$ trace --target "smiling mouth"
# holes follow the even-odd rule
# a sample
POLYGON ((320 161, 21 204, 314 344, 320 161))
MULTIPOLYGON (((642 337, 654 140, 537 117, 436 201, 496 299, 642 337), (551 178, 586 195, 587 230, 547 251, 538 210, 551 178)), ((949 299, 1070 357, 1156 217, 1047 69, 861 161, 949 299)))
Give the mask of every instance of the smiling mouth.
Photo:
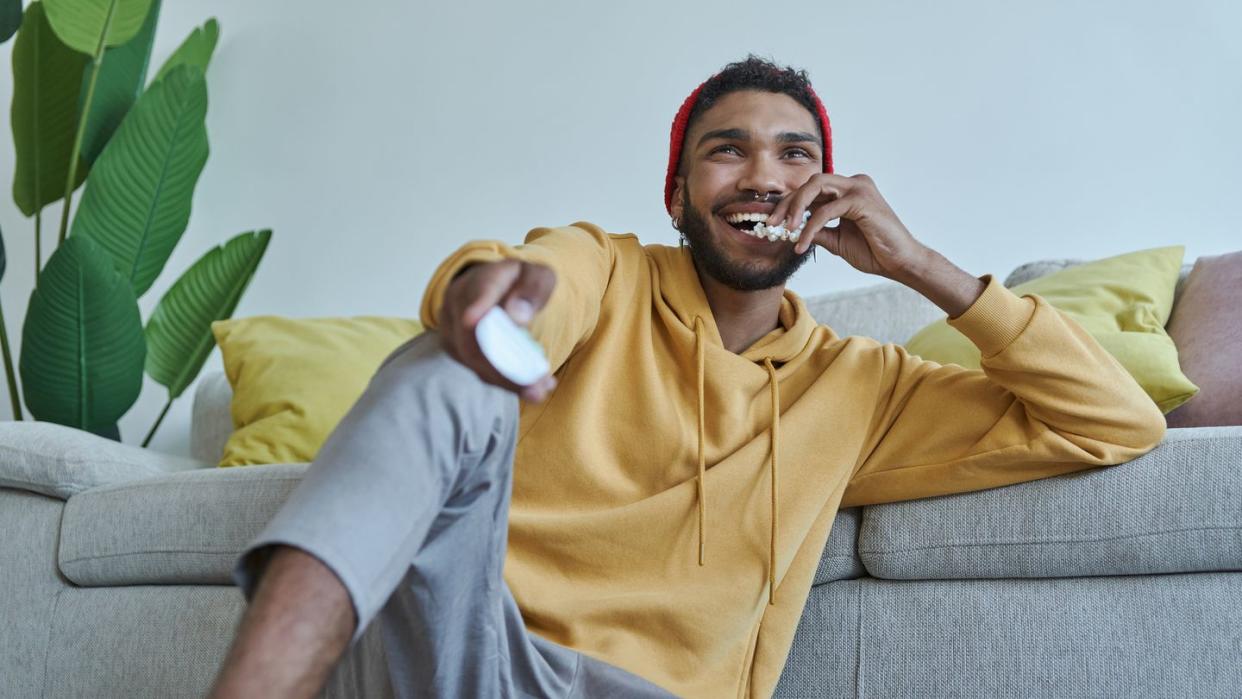
POLYGON ((766 225, 767 214, 755 213, 736 213, 719 217, 724 223, 741 233, 750 237, 771 242, 781 241, 788 242, 797 241, 802 231, 806 221, 810 216, 810 212, 803 212, 803 224, 792 230, 786 230, 783 225, 771 226, 766 225))

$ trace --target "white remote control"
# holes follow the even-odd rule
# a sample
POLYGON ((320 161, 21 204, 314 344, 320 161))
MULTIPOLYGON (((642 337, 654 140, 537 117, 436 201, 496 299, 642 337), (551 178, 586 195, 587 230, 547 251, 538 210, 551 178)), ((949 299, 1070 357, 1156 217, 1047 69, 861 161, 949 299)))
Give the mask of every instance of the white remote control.
POLYGON ((509 380, 521 386, 532 385, 550 372, 550 366, 541 346, 498 305, 488 311, 477 324, 475 332, 480 349, 493 367, 509 380))

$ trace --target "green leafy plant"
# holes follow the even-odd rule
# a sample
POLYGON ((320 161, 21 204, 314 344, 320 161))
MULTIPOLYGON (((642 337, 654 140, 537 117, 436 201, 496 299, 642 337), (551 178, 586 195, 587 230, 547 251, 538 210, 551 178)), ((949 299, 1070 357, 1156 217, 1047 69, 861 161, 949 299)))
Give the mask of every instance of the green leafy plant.
MULTIPOLYGON (((39 0, 21 12, 21 4, 0 0, 0 40, 14 28, 12 124, 16 155, 13 198, 26 217, 34 216, 36 285, 25 314, 19 363, 20 392, 32 416, 119 439, 118 421, 138 399, 144 371, 168 390, 168 400, 143 443, 147 445, 173 402, 195 380, 214 344, 210 323, 230 317, 263 258, 271 237, 271 230, 245 232, 206 252, 171 285, 144 326, 137 302, 157 280, 188 225, 195 186, 208 157, 206 72, 220 33, 214 18, 193 31, 148 82, 149 64, 161 0, 39 0), (63 199, 57 246, 44 265, 40 245, 42 208, 63 199), (85 183, 80 203, 71 211, 74 191, 85 183)), ((0 314, 0 335, 14 417, 21 420, 19 391, 0 314)), ((6 262, 0 238, 0 280, 6 262)))

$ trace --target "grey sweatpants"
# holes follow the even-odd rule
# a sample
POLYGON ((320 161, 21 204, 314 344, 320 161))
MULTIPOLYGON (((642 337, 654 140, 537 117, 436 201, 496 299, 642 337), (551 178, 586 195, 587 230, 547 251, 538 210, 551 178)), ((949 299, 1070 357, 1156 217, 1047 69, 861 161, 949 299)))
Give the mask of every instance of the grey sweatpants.
POLYGON ((332 434, 286 503, 238 559, 233 577, 249 601, 273 543, 304 549, 328 566, 345 585, 359 620, 351 648, 377 615, 392 690, 398 697, 669 697, 670 693, 629 672, 528 633, 514 599, 503 578, 519 401, 514 394, 486 384, 443 350, 439 334, 429 330, 398 349, 383 364, 361 397, 332 434))

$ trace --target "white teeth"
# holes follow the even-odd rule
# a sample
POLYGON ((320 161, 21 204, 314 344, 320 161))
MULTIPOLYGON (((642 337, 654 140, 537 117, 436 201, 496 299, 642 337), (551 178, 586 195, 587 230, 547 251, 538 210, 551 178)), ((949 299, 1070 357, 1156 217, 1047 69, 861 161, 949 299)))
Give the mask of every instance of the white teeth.
POLYGON ((759 213, 754 213, 743 212, 731 214, 725 217, 725 220, 734 224, 744 221, 764 221, 768 216, 767 214, 759 213))
POLYGON ((735 223, 745 220, 755 220, 759 221, 752 231, 742 230, 742 232, 757 238, 766 239, 771 242, 779 240, 791 242, 797 241, 810 215, 810 211, 803 211, 803 224, 791 231, 785 229, 782 225, 768 226, 763 222, 768 216, 761 214, 734 214, 725 218, 731 223, 735 223), (757 216, 759 218, 751 218, 757 216))

